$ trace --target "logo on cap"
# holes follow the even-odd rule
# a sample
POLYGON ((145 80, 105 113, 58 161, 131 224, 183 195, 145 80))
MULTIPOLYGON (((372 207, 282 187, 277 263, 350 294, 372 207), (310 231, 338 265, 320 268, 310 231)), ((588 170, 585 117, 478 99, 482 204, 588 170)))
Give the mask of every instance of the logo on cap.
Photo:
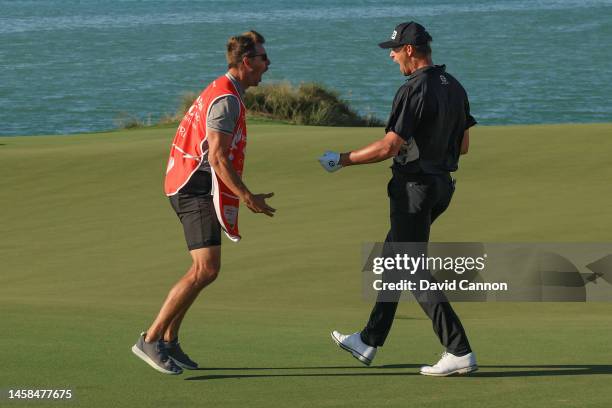
POLYGON ((397 33, 397 32, 398 31, 394 30, 391 36, 391 39, 394 40, 395 40, 397 33))

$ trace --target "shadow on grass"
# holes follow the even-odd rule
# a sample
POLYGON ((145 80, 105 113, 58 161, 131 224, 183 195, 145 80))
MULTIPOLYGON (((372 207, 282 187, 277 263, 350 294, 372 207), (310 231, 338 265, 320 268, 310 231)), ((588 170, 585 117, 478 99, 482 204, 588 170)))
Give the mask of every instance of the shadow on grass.
MULTIPOLYGON (((372 369, 365 366, 353 365, 350 366, 319 366, 297 367, 230 367, 226 368, 220 367, 206 367, 198 368, 197 371, 242 371, 277 370, 315 370, 350 369, 372 369)), ((420 367, 420 365, 413 365, 407 364, 400 367, 420 367)), ((386 366, 381 366, 379 367, 372 367, 375 368, 381 368, 386 366)))
POLYGON ((337 377, 360 376, 404 376, 413 374, 411 373, 401 373, 397 372, 393 373, 382 373, 323 373, 301 374, 226 374, 215 374, 193 377, 185 378, 185 380, 200 381, 208 380, 227 379, 258 378, 290 377, 337 377))
POLYGON ((476 372, 470 376, 481 378, 526 377, 553 376, 599 375, 606 374, 612 375, 612 365, 590 365, 586 364, 584 365, 523 365, 491 366, 480 366, 485 371, 476 372), (495 371, 490 369, 503 369, 506 371, 495 371), (517 369, 520 371, 513 371, 517 369))
MULTIPOLYGON (((479 365, 479 371, 469 375, 469 377, 477 377, 481 378, 524 377, 553 376, 588 375, 612 374, 612 365, 601 365, 585 364, 583 365, 479 365)), ((408 369, 416 367, 412 364, 397 364, 395 365, 384 365, 375 368, 394 369, 408 369)))
MULTIPOLYGON (((372 367, 345 366, 299 367, 265 367, 201 368, 200 371, 260 371, 269 370, 273 371, 286 370, 326 370, 349 369, 359 370, 359 372, 343 373, 299 373, 293 374, 289 373, 273 374, 211 374, 185 378, 185 380, 197 381, 227 379, 258 378, 291 377, 340 377, 363 376, 405 376, 420 375, 417 369, 422 365, 416 364, 397 364, 372 367), (380 372, 379 369, 414 369, 410 371, 398 372, 380 372)), ((587 364, 583 365, 489 365, 479 366, 481 371, 462 377, 467 378, 493 378, 516 377, 564 376, 612 374, 612 365, 594 365, 587 364)))

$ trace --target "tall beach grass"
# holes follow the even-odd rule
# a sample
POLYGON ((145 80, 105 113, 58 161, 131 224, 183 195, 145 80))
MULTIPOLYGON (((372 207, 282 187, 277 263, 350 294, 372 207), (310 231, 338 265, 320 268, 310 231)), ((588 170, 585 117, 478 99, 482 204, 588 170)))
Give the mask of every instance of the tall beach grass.
MULTIPOLYGON (((245 94, 244 101, 249 117, 266 119, 298 125, 321 126, 377 127, 385 125, 381 120, 372 115, 361 115, 352 109, 347 101, 342 100, 337 92, 317 83, 303 83, 297 86, 293 86, 287 81, 250 87, 245 94)), ((179 122, 190 107, 199 94, 190 90, 181 95, 178 108, 174 114, 164 114, 156 124, 165 125, 179 122)), ((117 126, 125 129, 150 126, 150 115, 148 121, 142 120, 132 115, 123 114, 116 121, 117 126)))

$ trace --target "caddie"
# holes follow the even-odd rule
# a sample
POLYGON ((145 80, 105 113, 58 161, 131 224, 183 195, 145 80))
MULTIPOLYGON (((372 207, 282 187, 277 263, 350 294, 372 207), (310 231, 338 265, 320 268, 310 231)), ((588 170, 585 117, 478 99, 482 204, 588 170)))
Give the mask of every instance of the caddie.
POLYGON ((172 144, 165 177, 165 193, 182 224, 186 241, 193 263, 186 273, 169 292, 156 318, 132 348, 133 353, 159 372, 167 374, 180 374, 183 369, 197 369, 198 365, 181 348, 178 337, 181 323, 186 313, 202 289, 214 281, 219 273, 221 260, 221 230, 235 243, 241 239, 238 226, 238 211, 240 200, 253 212, 273 216, 276 211, 264 201, 274 193, 252 194, 242 180, 247 138, 246 111, 243 101, 244 92, 251 86, 257 86, 270 65, 264 45, 264 37, 253 30, 228 39, 226 56, 228 64, 228 71, 210 83, 194 102, 180 123, 172 144))

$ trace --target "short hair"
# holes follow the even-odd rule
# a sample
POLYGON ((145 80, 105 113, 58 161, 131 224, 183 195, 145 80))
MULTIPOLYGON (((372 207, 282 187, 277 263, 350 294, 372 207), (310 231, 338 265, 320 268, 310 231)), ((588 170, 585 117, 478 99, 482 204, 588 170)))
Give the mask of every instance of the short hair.
POLYGON ((413 45, 413 48, 415 57, 420 58, 425 58, 431 56, 432 52, 431 45, 431 41, 429 41, 423 44, 413 45))
POLYGON ((233 36, 228 40, 227 45, 226 57, 228 64, 228 68, 235 68, 241 63, 244 56, 250 54, 255 53, 256 45, 265 43, 265 40, 263 36, 254 30, 250 30, 238 36, 233 36))

